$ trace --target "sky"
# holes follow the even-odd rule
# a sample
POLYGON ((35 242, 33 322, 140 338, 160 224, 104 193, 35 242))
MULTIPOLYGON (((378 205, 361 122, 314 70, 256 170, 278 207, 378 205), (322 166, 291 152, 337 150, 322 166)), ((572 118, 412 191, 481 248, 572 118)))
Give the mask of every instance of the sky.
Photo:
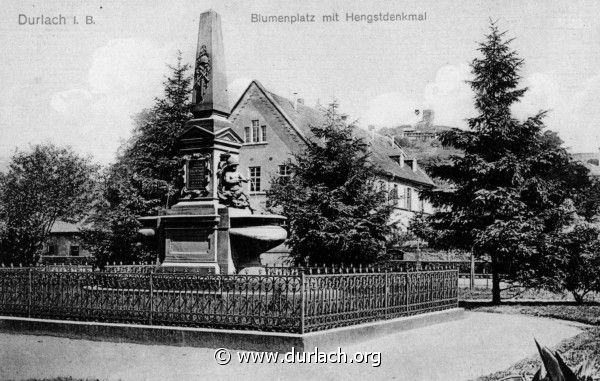
POLYGON ((430 0, 382 1, 160 1, 152 0, 104 1, 5 1, 0 10, 0 44, 3 48, 0 69, 0 160, 31 144, 48 141, 70 145, 78 152, 91 155, 98 163, 107 164, 114 160, 118 147, 132 134, 132 116, 152 104, 155 97, 160 96, 167 65, 174 63, 177 50, 181 50, 185 61, 191 63, 195 54, 199 14, 211 8, 221 15, 229 98, 232 105, 251 80, 257 79, 272 92, 291 98, 296 94, 309 105, 326 104, 336 98, 342 110, 364 127, 370 125, 385 126, 417 122, 414 109, 432 108, 438 124, 464 127, 466 118, 474 114, 472 93, 466 81, 470 78, 469 62, 478 56, 477 45, 487 32, 491 18, 514 39, 512 46, 524 60, 521 84, 530 88, 522 102, 512 109, 517 117, 524 118, 541 110, 549 110, 545 125, 558 132, 572 152, 595 152, 600 145, 600 18, 600 1, 434 1, 430 0), (424 21, 346 21, 347 15, 388 14, 427 14, 424 21), (314 15, 314 22, 278 23, 252 22, 252 14, 266 16, 314 15), (67 25, 18 25, 26 17, 65 15, 67 25), (323 22, 323 15, 339 14, 339 22, 323 22), (86 24, 86 16, 92 16, 93 23, 86 24))

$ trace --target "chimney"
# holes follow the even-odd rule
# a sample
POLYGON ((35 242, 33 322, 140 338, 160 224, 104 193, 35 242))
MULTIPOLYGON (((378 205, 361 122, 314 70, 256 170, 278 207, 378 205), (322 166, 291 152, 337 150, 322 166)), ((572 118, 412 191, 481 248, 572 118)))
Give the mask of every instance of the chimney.
POLYGON ((413 172, 416 172, 418 167, 417 163, 417 159, 415 158, 413 158, 412 161, 412 168, 413 172))
POLYGON ((399 158, 399 164, 401 168, 403 168, 405 164, 405 163, 404 159, 405 161, 404 155, 401 154, 399 158))
POLYGON ((298 100, 297 95, 299 93, 295 92, 293 94, 293 106, 294 110, 298 110, 297 109, 298 100))

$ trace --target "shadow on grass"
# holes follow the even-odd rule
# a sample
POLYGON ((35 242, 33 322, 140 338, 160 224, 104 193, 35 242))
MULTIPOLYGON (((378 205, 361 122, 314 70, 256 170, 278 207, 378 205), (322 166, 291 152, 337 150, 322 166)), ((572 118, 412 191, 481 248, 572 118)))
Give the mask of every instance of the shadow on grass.
POLYGON ((458 306, 467 309, 472 309, 482 307, 516 306, 575 306, 579 307, 592 306, 600 306, 600 302, 591 301, 579 304, 573 301, 555 300, 541 300, 537 301, 523 300, 511 300, 503 301, 499 304, 494 304, 490 301, 483 301, 461 300, 458 306))

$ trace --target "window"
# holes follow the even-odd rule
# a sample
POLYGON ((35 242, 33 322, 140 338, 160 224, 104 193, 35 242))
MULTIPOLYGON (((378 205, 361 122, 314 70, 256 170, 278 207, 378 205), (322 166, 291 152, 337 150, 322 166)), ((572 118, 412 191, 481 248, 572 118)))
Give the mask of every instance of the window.
POLYGON ((244 127, 244 143, 267 143, 267 125, 259 125, 259 120, 252 120, 252 127, 244 127))
POLYGON ((424 199, 420 198, 419 201, 419 208, 420 212, 424 212, 425 208, 425 206, 424 199))
POLYGON ((80 249, 79 245, 71 245, 70 248, 70 255, 73 256, 79 256, 80 249))
POLYGON ((47 255, 52 256, 56 255, 56 246, 54 245, 49 245, 47 249, 47 255))
POLYGON ((257 120, 253 120, 252 123, 252 141, 258 144, 260 135, 259 134, 259 121, 257 120))
POLYGON ((261 190, 261 168, 262 167, 259 166, 255 167, 249 167, 250 177, 250 192, 260 192, 261 190))
POLYGON ((279 172, 278 170, 279 179, 280 183, 287 183, 289 180, 291 176, 291 167, 287 165, 279 165, 279 172))
POLYGON ((262 125, 261 128, 261 140, 262 142, 266 142, 267 140, 267 136, 266 125, 262 125))
POLYGON ((412 210, 412 189, 408 187, 407 186, 405 193, 405 208, 409 210, 412 210))

